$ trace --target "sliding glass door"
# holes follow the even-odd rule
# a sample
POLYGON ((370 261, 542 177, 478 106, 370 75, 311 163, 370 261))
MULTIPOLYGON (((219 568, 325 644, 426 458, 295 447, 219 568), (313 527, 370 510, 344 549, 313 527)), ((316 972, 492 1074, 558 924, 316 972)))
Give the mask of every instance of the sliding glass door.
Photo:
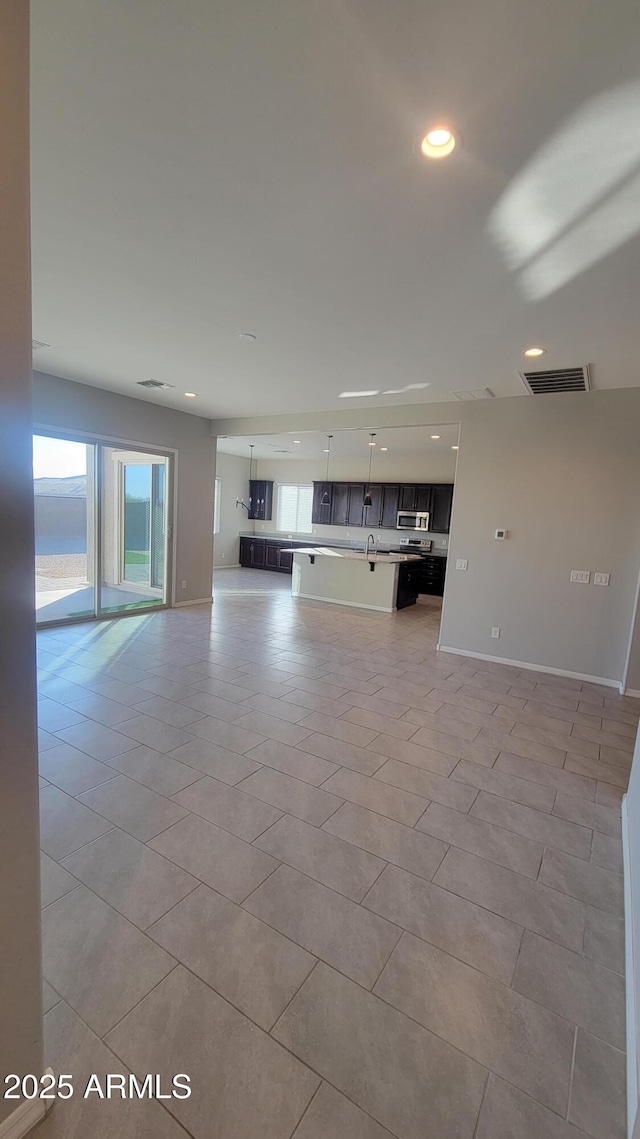
POLYGON ((35 596, 38 623, 94 616, 96 611, 95 536, 95 445, 36 434, 33 439, 35 546, 35 596))
POLYGON ((166 456, 111 447, 102 447, 102 507, 101 548, 103 572, 100 589, 100 608, 102 613, 114 613, 164 604, 167 572, 167 497, 166 493, 168 460, 166 456))
POLYGON ((171 474, 170 455, 94 441, 62 438, 39 434, 34 436, 35 551, 36 555, 36 606, 38 624, 111 615, 164 606, 168 599, 169 573, 169 490, 171 474))

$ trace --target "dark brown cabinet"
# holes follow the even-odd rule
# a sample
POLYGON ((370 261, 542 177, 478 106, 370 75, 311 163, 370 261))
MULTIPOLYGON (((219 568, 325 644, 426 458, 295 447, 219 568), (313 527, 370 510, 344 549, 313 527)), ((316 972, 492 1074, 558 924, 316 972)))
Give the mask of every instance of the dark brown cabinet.
POLYGON ((272 569, 279 569, 279 544, 274 542, 267 542, 265 546, 265 568, 272 569))
POLYGON ((365 509, 363 503, 367 484, 315 482, 312 523, 359 527, 396 529, 398 511, 429 512, 429 531, 439 533, 449 533, 454 484, 375 484, 370 487, 372 506, 365 509), (320 506, 325 488, 329 488, 331 506, 320 506))
POLYGON ((437 533, 449 533, 454 489, 452 484, 440 484, 432 486, 431 515, 429 529, 437 533))
POLYGON ((435 555, 427 555, 422 557, 419 567, 420 582, 419 592, 425 594, 442 595, 444 591, 444 585, 447 561, 446 557, 435 555))
POLYGON ((431 512, 432 490, 432 486, 423 484, 416 486, 415 505, 416 512, 431 512))
POLYGON ((380 525, 384 528, 396 529, 397 515, 399 508, 399 503, 400 489, 399 485, 389 484, 382 485, 382 504, 380 525))
POLYGON ((250 480, 249 485, 248 518, 255 520, 270 520, 272 517, 273 495, 273 481, 267 480, 250 480))
POLYGON ((347 521, 347 525, 359 526, 363 526, 363 502, 365 490, 364 484, 349 484, 349 499, 347 521))
POLYGON ((330 524, 331 520, 332 503, 333 495, 333 484, 326 482, 314 482, 313 487, 312 520, 312 524, 330 524), (324 504, 322 500, 326 493, 329 500, 324 504))
POLYGON ((412 511, 416 509, 416 486, 407 484, 399 486, 399 510, 412 511))
POLYGON ((368 489, 371 497, 371 507, 363 506, 363 526, 373 528, 377 528, 381 525, 382 507, 382 485, 370 485, 365 491, 368 489))
POLYGON ((330 521, 332 525, 348 525, 349 503, 349 484, 343 483, 333 483, 331 514, 330 521))

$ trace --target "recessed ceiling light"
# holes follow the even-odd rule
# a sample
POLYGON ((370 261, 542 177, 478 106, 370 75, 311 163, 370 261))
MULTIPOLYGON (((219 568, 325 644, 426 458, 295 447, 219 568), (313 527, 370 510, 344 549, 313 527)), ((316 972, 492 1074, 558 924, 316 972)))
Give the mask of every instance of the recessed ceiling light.
POLYGON ((438 440, 442 437, 440 435, 434 434, 435 435, 431 435, 431 439, 434 440, 438 440))
POLYGON ((382 447, 380 448, 381 452, 386 452, 388 451, 388 447, 382 447))
POLYGON ((184 394, 185 398, 197 398, 197 397, 196 393, 190 392, 185 392, 184 394))
POLYGON ((237 337, 242 340, 255 341, 256 339, 256 335, 249 332, 240 332, 237 337))
POLYGON ((375 396, 380 395, 379 390, 363 390, 359 391, 347 391, 340 393, 339 398, 357 398, 375 396))
POLYGON ((452 449, 457 451, 459 449, 458 445, 452 445, 452 449))
POLYGON ((441 158, 450 155, 456 146, 456 137, 452 131, 448 128, 443 126, 435 126, 428 131, 423 138, 420 144, 421 151, 424 156, 432 158, 441 158))
POLYGON ((544 348, 536 347, 531 347, 524 351, 523 354, 526 357, 533 358, 538 357, 545 354, 546 350, 544 348))
POLYGON ((369 446, 371 447, 375 447, 376 445, 375 440, 374 442, 373 440, 369 442, 369 446))
POLYGON ((330 448, 324 448, 324 453, 330 453, 330 448))
POLYGON ((301 442, 301 440, 297 439, 295 439, 293 440, 294 444, 300 444, 301 442))

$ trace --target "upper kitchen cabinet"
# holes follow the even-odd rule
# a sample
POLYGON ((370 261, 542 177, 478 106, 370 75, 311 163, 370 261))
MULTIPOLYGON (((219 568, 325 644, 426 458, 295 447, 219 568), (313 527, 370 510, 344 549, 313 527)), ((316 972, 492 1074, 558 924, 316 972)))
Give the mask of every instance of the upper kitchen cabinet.
POLYGON ((347 525, 349 509, 349 484, 345 483, 334 483, 332 491, 332 499, 330 521, 331 525, 347 525))
MULTIPOLYGON (((363 521, 362 523, 365 527, 378 528, 381 522, 382 508, 382 501, 383 487, 378 484, 372 484, 364 489, 365 494, 368 488, 371 498, 371 506, 363 506, 363 521)), ((393 524, 395 527, 395 518, 393 524)))
POLYGON ((273 481, 265 480, 250 480, 249 487, 249 507, 248 518, 255 520, 270 520, 272 517, 273 499, 273 481))
POLYGON ((406 484, 400 486, 399 490, 400 494, 399 509, 405 511, 429 512, 431 508, 431 493, 432 489, 431 484, 406 484))
POLYGON ((361 526, 367 524, 363 522, 363 502, 365 490, 364 484, 349 484, 349 496, 347 520, 348 525, 361 526))
POLYGON ((322 524, 326 525, 331 523, 331 516, 333 496, 333 484, 328 482, 314 482, 313 487, 312 520, 312 524, 322 524), (322 501, 326 493, 328 500, 324 503, 322 501))
POLYGON ((437 484, 432 487, 431 516, 429 526, 430 531, 438 533, 449 533, 452 507, 454 484, 437 484))
POLYGON ((383 528, 395 529, 397 524, 397 516, 399 508, 400 488, 398 484, 384 484, 382 487, 382 504, 380 524, 383 528))
POLYGON ((312 523, 317 524, 392 529, 397 528, 397 516, 399 511, 429 512, 429 530, 436 533, 449 533, 453 493, 453 484, 371 484, 370 489, 372 505, 364 508, 364 496, 368 485, 361 483, 337 483, 315 482, 314 487, 312 523), (321 506, 321 500, 326 488, 330 493, 330 505, 321 506))

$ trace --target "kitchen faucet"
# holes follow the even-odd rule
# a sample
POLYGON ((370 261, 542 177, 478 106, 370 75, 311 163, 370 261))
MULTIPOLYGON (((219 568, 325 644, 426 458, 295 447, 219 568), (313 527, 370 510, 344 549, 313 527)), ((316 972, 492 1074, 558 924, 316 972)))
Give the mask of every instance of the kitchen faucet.
POLYGON ((374 534, 370 533, 367 538, 365 550, 367 556, 369 556, 372 551, 375 556, 376 548, 376 540, 374 534), (373 551, 370 550, 370 543, 373 543, 373 551))

